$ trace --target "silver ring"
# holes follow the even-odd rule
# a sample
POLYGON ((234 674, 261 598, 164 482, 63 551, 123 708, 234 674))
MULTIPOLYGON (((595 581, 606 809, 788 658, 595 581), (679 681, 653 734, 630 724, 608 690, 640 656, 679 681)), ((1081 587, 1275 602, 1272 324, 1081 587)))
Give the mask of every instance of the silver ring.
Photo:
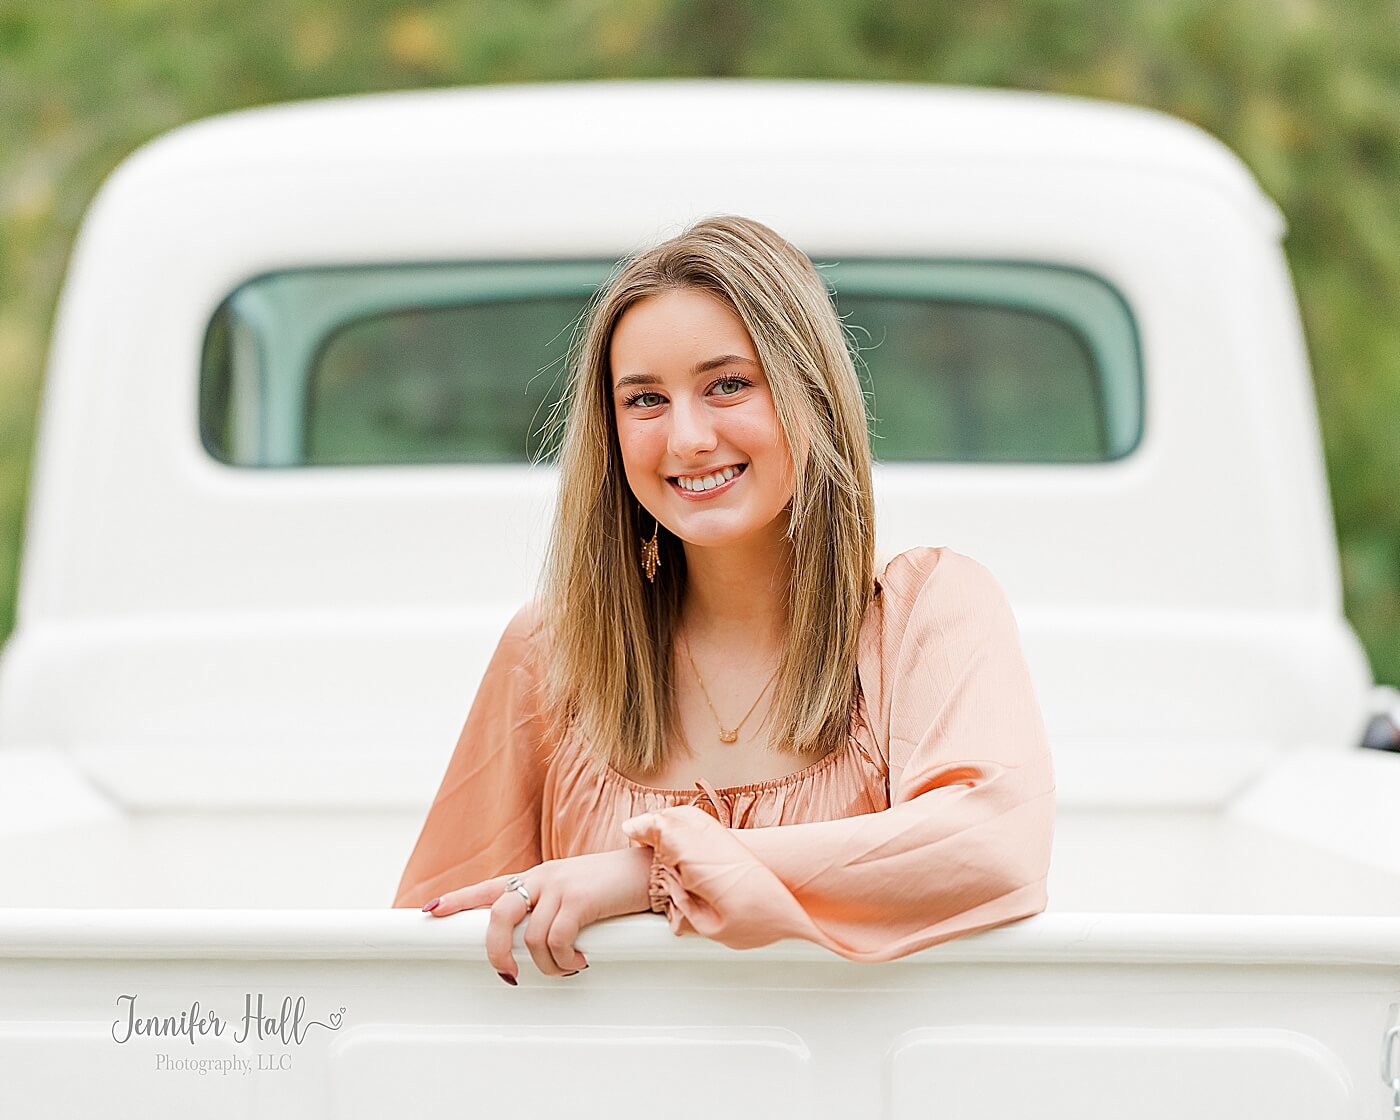
POLYGON ((518 892, 526 903, 527 913, 533 909, 533 903, 530 895, 527 889, 518 875, 512 875, 507 878, 507 890, 513 890, 518 892))

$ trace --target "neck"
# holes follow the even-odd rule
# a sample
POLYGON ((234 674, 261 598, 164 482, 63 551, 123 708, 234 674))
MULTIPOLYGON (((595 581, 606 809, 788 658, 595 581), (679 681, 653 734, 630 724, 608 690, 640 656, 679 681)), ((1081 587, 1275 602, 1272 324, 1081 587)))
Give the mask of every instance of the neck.
POLYGON ((729 546, 703 547, 685 542, 686 586, 682 610, 687 632, 708 643, 729 644, 735 641, 779 645, 785 639, 787 622, 787 595, 793 562, 792 544, 785 538, 786 518, 779 518, 767 532, 729 546))

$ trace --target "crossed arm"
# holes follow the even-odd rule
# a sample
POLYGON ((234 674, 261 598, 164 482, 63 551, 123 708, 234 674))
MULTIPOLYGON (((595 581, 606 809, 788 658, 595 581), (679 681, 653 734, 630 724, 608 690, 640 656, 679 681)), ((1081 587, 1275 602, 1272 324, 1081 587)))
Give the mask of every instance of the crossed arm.
POLYGON ((543 770, 529 659, 529 607, 516 614, 496 650, 399 889, 396 907, 439 900, 434 916, 491 906, 488 957, 503 975, 517 975, 509 947, 515 926, 528 919, 525 941, 542 973, 565 976, 581 966, 574 942, 580 927, 613 915, 661 908, 675 934, 698 933, 734 948, 752 948, 785 938, 807 939, 853 961, 887 961, 952 938, 1043 911, 1054 821, 1054 776, 1047 739, 1010 606, 990 571, 959 553, 921 549, 887 569, 880 730, 887 735, 891 807, 882 812, 835 820, 753 829, 728 829, 699 809, 681 805, 633 818, 624 825, 629 848, 540 863, 540 792, 543 770), (507 889, 502 868, 518 869, 535 904, 527 919, 524 898, 507 889))

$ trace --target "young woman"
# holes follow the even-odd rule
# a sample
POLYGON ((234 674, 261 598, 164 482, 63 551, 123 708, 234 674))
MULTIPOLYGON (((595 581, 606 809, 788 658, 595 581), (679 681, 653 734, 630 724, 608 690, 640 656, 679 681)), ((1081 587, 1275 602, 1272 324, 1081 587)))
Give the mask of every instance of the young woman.
POLYGON ((539 596, 516 613, 496 648, 398 889, 395 906, 420 906, 436 918, 489 906, 487 956, 507 983, 516 983, 512 931, 526 920, 525 944, 542 974, 562 977, 588 965, 574 944, 582 926, 616 915, 656 910, 677 934, 697 932, 736 949, 803 937, 852 960, 881 961, 1044 910, 1054 816, 1054 779, 1047 739, 1008 601, 987 568, 948 547, 913 547, 876 571, 871 466, 863 396, 833 303, 810 259, 766 226, 737 216, 712 217, 623 263, 592 302, 570 363, 573 377, 559 450, 560 494, 539 596))

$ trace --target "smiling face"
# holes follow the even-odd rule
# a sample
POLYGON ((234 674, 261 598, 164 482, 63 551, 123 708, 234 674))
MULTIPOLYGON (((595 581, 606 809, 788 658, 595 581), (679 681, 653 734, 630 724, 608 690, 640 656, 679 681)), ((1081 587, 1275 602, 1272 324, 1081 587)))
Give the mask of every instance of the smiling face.
POLYGON ((648 296, 629 307, 615 325, 610 347, 613 407, 625 474, 635 497, 667 529, 686 542, 705 548, 733 544, 759 534, 785 531, 785 522, 778 520, 793 495, 794 467, 768 384, 744 323, 726 303, 701 289, 684 288, 648 296))

